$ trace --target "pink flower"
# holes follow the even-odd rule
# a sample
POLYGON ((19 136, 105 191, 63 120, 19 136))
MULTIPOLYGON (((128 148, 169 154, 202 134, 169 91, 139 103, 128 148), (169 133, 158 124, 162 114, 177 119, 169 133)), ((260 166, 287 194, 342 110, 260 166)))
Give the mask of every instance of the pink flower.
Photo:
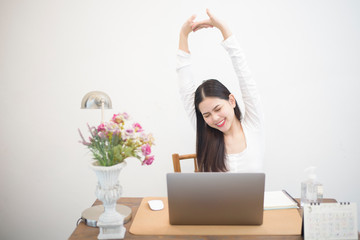
POLYGON ((140 136, 140 137, 144 143, 148 143, 148 144, 152 145, 154 141, 154 136, 153 138, 152 134, 145 134, 147 133, 142 132, 140 136))
POLYGON ((147 165, 151 165, 152 164, 154 160, 154 156, 146 156, 142 164, 142 165, 146 164, 147 165))
POLYGON ((143 130, 140 124, 139 123, 135 123, 134 122, 133 127, 136 133, 137 132, 142 132, 143 130))
POLYGON ((131 134, 135 131, 132 129, 128 129, 127 128, 126 133, 131 134))
POLYGON ((126 131, 125 129, 125 133, 123 137, 124 138, 129 139, 133 139, 135 136, 134 137, 135 133, 133 129, 127 129, 126 131))
POLYGON ((107 122, 109 123, 106 123, 105 127, 107 132, 115 133, 115 134, 119 133, 120 129, 118 125, 116 123, 112 122, 107 122))
POLYGON ((121 130, 120 129, 116 129, 113 131, 113 135, 121 136, 121 130))
POLYGON ((104 123, 102 123, 98 126, 97 131, 99 132, 106 131, 106 127, 104 123))
POLYGON ((141 148, 143 155, 147 156, 148 155, 151 153, 151 148, 149 144, 146 144, 141 147, 141 148))
POLYGON ((121 114, 123 115, 121 116, 123 116, 125 120, 128 120, 129 119, 129 115, 125 112, 121 114))
POLYGON ((119 124, 124 122, 124 117, 120 114, 114 114, 112 120, 114 122, 119 124))

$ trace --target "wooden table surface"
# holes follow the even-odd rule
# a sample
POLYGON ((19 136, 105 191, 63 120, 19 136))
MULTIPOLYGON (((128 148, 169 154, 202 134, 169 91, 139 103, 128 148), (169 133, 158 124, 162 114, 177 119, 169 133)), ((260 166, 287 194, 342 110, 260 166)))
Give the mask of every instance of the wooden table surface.
MULTIPOLYGON (((303 240, 303 236, 156 236, 152 235, 150 236, 134 235, 128 232, 132 223, 131 219, 125 226, 127 231, 126 232, 125 239, 153 240, 160 239, 172 239, 179 240, 183 239, 198 240, 216 240, 220 239, 229 240, 258 240, 262 239, 275 240, 303 240)), ((96 240, 99 233, 99 228, 87 226, 85 223, 81 222, 76 228, 72 234, 69 238, 69 240, 96 240)), ((118 203, 126 205, 132 209, 132 219, 134 219, 139 206, 143 198, 119 198, 118 203)), ((101 204, 100 200, 96 200, 92 206, 101 204)), ((333 199, 328 199, 324 202, 337 202, 333 199)))

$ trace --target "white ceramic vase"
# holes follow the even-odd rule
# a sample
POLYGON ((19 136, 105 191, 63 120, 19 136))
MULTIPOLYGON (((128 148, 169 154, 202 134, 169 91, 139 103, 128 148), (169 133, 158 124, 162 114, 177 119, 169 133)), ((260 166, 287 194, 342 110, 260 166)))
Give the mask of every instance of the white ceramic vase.
POLYGON ((102 166, 97 165, 97 160, 91 164, 91 168, 93 169, 96 174, 98 179, 98 184, 95 193, 98 199, 103 202, 104 208, 104 212, 100 216, 97 225, 100 230, 98 237, 98 239, 123 239, 125 235, 126 230, 124 226, 124 220, 125 216, 116 211, 116 204, 117 200, 121 197, 122 193, 122 188, 119 183, 119 175, 121 171, 126 165, 125 161, 121 163, 108 167, 102 166))

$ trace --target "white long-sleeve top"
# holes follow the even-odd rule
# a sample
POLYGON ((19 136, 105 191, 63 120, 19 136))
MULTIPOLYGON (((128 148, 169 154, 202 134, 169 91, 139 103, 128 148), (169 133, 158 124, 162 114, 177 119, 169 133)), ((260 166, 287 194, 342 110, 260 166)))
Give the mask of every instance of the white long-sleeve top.
MULTIPOLYGON (((226 165, 229 172, 263 172, 263 162, 265 145, 264 142, 263 116, 260 98, 258 92, 256 84, 252 77, 246 61, 245 56, 234 35, 232 35, 221 43, 224 48, 228 53, 231 59, 239 83, 245 110, 241 122, 246 141, 246 149, 240 153, 232 154, 226 154, 226 165)), ((195 82, 192 74, 191 65, 191 55, 181 50, 178 50, 177 59, 177 69, 180 95, 187 113, 194 127, 196 126, 196 116, 194 102, 194 97, 196 89, 195 82)))

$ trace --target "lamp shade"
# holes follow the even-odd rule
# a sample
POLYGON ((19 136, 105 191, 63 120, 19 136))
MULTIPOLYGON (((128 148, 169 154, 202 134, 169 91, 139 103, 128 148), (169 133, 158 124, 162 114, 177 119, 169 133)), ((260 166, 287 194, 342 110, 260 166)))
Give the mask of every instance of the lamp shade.
POLYGON ((110 98, 106 93, 99 91, 94 91, 87 93, 83 98, 81 104, 81 108, 84 109, 101 109, 103 105, 104 110, 105 109, 112 109, 112 103, 110 98))

